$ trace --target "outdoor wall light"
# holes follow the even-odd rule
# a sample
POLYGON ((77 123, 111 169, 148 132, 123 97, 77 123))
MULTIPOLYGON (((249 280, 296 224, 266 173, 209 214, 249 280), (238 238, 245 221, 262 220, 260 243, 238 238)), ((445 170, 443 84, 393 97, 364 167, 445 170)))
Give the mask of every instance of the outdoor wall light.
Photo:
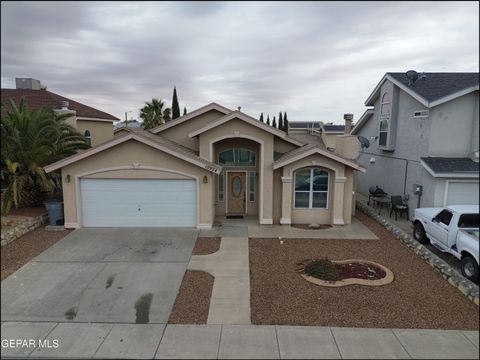
POLYGON ((203 178, 203 183, 206 184, 208 183, 208 177, 205 175, 203 178))
POLYGON ((70 174, 67 174, 65 178, 65 182, 68 183, 70 183, 71 179, 71 178, 70 174))
POLYGON ((376 162, 376 159, 373 157, 371 157, 369 161, 372 165, 373 164, 376 162))

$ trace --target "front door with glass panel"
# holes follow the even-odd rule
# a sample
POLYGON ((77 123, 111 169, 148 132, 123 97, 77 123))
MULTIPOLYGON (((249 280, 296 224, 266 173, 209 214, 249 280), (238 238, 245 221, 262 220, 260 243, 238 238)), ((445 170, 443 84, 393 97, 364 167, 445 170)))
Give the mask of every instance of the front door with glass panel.
POLYGON ((246 172, 242 172, 228 171, 227 174, 227 216, 241 216, 245 215, 246 189, 246 172))

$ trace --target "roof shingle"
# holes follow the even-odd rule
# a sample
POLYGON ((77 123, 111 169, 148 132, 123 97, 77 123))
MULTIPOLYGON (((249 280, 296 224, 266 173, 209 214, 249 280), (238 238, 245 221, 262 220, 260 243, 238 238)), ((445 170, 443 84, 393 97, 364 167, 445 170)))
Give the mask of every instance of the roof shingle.
POLYGON ((458 157, 454 158, 440 157, 422 157, 421 160, 423 160, 432 171, 436 173, 461 173, 472 174, 476 173, 478 174, 480 170, 479 163, 474 161, 469 158, 462 158, 458 157))

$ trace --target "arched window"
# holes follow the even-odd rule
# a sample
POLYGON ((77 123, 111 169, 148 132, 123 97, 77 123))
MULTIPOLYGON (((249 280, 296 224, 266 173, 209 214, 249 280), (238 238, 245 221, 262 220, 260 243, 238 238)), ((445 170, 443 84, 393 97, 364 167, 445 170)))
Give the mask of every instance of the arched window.
POLYGON ((390 114, 391 110, 391 100, 390 96, 388 92, 385 92, 382 97, 381 102, 381 115, 386 115, 390 114))
POLYGON ((317 168, 303 168, 295 172, 294 181, 295 189, 294 208, 328 208, 329 173, 323 169, 317 168))
POLYGON ((91 145, 91 134, 89 130, 85 130, 84 135, 85 138, 88 145, 91 145))
POLYGON ((232 149, 228 149, 223 151, 219 153, 218 160, 219 164, 227 166, 256 166, 256 156, 255 152, 247 149, 234 148, 232 149))

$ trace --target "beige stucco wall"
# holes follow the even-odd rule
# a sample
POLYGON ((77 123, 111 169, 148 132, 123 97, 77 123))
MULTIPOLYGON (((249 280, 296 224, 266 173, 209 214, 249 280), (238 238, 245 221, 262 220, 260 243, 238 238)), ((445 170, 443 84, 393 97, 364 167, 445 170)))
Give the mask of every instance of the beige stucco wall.
POLYGON ((99 121, 87 120, 77 120, 77 124, 76 126, 78 131, 83 135, 86 130, 89 130, 91 134, 91 145, 95 146, 99 144, 112 139, 113 137, 113 126, 112 122, 99 121))
POLYGON ((198 206, 197 213, 197 222, 199 226, 206 227, 213 225, 213 177, 211 173, 197 166, 133 140, 123 143, 62 168, 62 177, 65 215, 65 227, 81 227, 81 202, 77 203, 77 199, 81 199, 80 178, 114 178, 131 179, 140 178, 173 179, 198 178, 197 189, 198 206), (181 173, 180 175, 171 172, 148 169, 142 169, 142 167, 171 170, 181 173), (203 176, 207 176, 207 184, 203 183, 203 176), (66 176, 70 174, 70 182, 66 181, 66 176), (91 172, 96 172, 91 175, 82 175, 91 172), (100 169, 112 169, 103 171, 99 174, 100 169), (119 167, 126 168, 119 170, 113 170, 119 167))
POLYGON ((291 143, 281 139, 277 137, 275 137, 274 140, 274 152, 283 153, 285 153, 292 150, 296 148, 298 148, 299 147, 291 143))
POLYGON ((188 135, 191 131, 197 130, 219 118, 224 116, 224 114, 216 110, 212 110, 205 113, 190 119, 184 122, 170 128, 159 133, 159 135, 163 136, 182 145, 190 148, 194 150, 198 150, 198 138, 189 138, 188 135))
POLYGON ((308 223, 329 224, 351 224, 353 191, 354 183, 354 175, 353 170, 342 164, 319 154, 315 154, 290 164, 283 167, 283 177, 287 179, 291 179, 291 182, 284 182, 283 185, 292 198, 288 202, 288 206, 282 206, 282 219, 289 220, 293 223, 310 224, 308 223), (295 171, 306 167, 319 167, 324 169, 329 172, 329 196, 327 209, 294 209, 294 175, 295 171))
MULTIPOLYGON (((258 182, 259 178, 260 148, 259 144, 251 140, 240 138, 241 139, 227 139, 217 142, 214 146, 214 162, 218 164, 218 157, 219 153, 225 150, 233 148, 241 148, 250 150, 256 153, 256 167, 230 167, 224 166, 224 171, 247 171, 247 187, 246 191, 247 201, 247 215, 258 215, 259 193, 259 186, 258 182), (251 202, 249 199, 248 171, 256 171, 255 197, 255 201, 251 202)), ((218 201, 218 182, 219 176, 215 174, 215 185, 214 189, 215 199, 215 216, 224 216, 226 213, 226 201, 218 201)), ((227 193, 227 186, 225 189, 225 197, 227 193)))
POLYGON ((327 134, 323 132, 322 131, 321 137, 326 147, 332 148, 336 148, 336 136, 339 134, 327 134))
POLYGON ((239 139, 246 138, 260 143, 260 155, 261 163, 259 169, 259 175, 258 182, 260 183, 259 196, 261 195, 259 207, 259 221, 263 224, 271 224, 273 221, 273 163, 274 135, 238 119, 233 119, 225 123, 207 131, 199 135, 199 152, 201 157, 211 161, 215 160, 214 148, 213 144, 226 138, 239 139))

